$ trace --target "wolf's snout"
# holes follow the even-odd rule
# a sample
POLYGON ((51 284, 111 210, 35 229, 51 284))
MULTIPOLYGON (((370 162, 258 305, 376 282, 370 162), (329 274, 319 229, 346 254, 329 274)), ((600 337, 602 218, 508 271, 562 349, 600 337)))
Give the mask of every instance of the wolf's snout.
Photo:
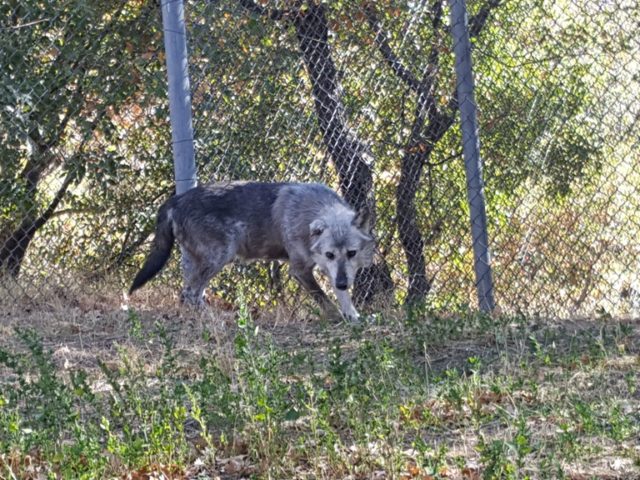
POLYGON ((348 282, 344 264, 344 262, 339 262, 337 274, 335 282, 336 288, 343 291, 348 289, 348 282))

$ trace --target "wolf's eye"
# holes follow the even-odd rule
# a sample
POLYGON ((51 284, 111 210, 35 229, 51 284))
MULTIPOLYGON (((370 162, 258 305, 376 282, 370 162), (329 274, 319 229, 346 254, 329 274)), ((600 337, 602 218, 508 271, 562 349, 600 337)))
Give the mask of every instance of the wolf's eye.
POLYGON ((351 250, 347 251, 347 257, 349 258, 353 258, 356 254, 357 253, 356 250, 351 250))
POLYGON ((335 257, 335 255, 331 252, 326 252, 326 256, 329 260, 333 260, 335 257))

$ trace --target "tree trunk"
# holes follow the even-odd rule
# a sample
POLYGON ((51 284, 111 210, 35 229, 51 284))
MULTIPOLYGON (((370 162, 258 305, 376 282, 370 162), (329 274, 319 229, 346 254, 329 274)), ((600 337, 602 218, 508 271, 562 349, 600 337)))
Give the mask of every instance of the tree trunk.
POLYGON ((3 242, 0 252, 0 263, 3 271, 13 277, 18 277, 23 260, 27 249, 35 233, 34 222, 33 218, 25 218, 18 228, 8 234, 7 240, 3 242))
POLYGON ((36 223, 37 219, 35 215, 37 190, 43 173, 53 159, 48 154, 48 147, 35 130, 31 136, 35 149, 33 155, 20 173, 20 177, 26 186, 25 191, 24 213, 19 224, 15 229, 11 230, 11 226, 5 226, 0 234, 2 241, 0 248, 0 267, 2 271, 14 277, 18 276, 27 249, 37 229, 36 223))
POLYGON ((411 141, 402 158, 400 179, 396 191, 398 232, 405 254, 409 275, 409 283, 407 295, 407 303, 422 302, 430 290, 431 286, 426 274, 426 264, 424 254, 425 241, 416 221, 418 215, 415 200, 424 168, 435 146, 453 124, 454 118, 453 114, 439 114, 430 108, 426 117, 430 119, 421 143, 420 139, 425 119, 425 104, 422 100, 422 94, 418 102, 411 141))
MULTIPOLYGON (((373 180, 371 168, 366 158, 370 156, 367 147, 348 126, 345 110, 340 97, 339 83, 328 40, 328 24, 325 12, 325 5, 308 2, 308 9, 299 12, 295 20, 295 27, 301 53, 311 81, 315 107, 324 142, 334 162, 339 178, 340 189, 345 199, 355 210, 368 213, 375 223, 375 204, 373 194, 373 180)), ((374 265, 359 272, 354 289, 354 300, 360 304, 368 302, 377 294, 394 288, 387 265, 374 265)))
POLYGON ((426 276, 426 266, 424 254, 424 241, 416 220, 418 216, 415 203, 415 196, 417 192, 424 164, 423 160, 418 153, 405 153, 402 159, 400 179, 396 191, 397 213, 397 224, 399 236, 406 257, 409 276, 409 280, 407 296, 407 303, 413 303, 423 300, 430 290, 430 284, 426 276))
MULTIPOLYGON (((66 192, 71 182, 76 177, 72 174, 68 173, 62 185, 59 189, 51 203, 44 212, 40 216, 36 218, 31 211, 26 214, 18 227, 14 230, 3 235, 4 240, 0 248, 0 268, 14 278, 18 276, 28 247, 33 239, 37 231, 50 219, 66 192)), ((37 182, 33 184, 33 191, 30 184, 29 192, 35 197, 37 182)))

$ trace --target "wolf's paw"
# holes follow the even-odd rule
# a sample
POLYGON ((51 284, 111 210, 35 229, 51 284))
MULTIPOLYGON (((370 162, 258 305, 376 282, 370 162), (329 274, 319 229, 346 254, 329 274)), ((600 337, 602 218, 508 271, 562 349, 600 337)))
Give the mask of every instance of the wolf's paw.
POLYGON ((186 289, 181 292, 180 299, 180 303, 183 305, 193 307, 197 309, 203 308, 209 304, 208 299, 201 295, 194 294, 190 289, 186 289))
POLYGON ((359 323, 361 319, 361 318, 357 310, 353 307, 350 308, 341 312, 342 317, 346 320, 351 323, 359 323))

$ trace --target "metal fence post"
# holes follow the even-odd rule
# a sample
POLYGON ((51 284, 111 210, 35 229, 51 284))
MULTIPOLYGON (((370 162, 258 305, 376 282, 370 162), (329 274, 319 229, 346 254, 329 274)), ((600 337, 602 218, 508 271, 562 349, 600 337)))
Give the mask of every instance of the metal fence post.
POLYGON ((474 98, 474 83, 471 59, 471 46, 469 36, 466 5, 464 0, 449 0, 451 27, 454 47, 458 102, 461 119, 462 140, 467 182, 467 196, 470 210, 471 228, 474 256, 474 265, 479 306, 482 311, 489 312, 493 310, 495 306, 493 294, 493 286, 488 243, 487 223, 484 194, 476 106, 474 98))
MULTIPOLYGON (((190 85, 188 71, 188 60, 186 34, 184 15, 184 5, 182 0, 163 0, 162 11, 165 51, 168 77, 170 116, 174 162, 174 172, 176 188, 176 194, 180 194, 196 186, 197 181, 194 148, 191 105, 190 85)), ((192 261, 181 247, 181 261, 182 271, 185 278, 193 268, 192 261)))
POLYGON ((176 193, 180 194, 196 185, 196 171, 194 153, 193 130, 192 124, 190 87, 188 71, 188 60, 183 0, 164 0, 162 4, 162 13, 166 62, 168 77, 170 112, 176 193))

